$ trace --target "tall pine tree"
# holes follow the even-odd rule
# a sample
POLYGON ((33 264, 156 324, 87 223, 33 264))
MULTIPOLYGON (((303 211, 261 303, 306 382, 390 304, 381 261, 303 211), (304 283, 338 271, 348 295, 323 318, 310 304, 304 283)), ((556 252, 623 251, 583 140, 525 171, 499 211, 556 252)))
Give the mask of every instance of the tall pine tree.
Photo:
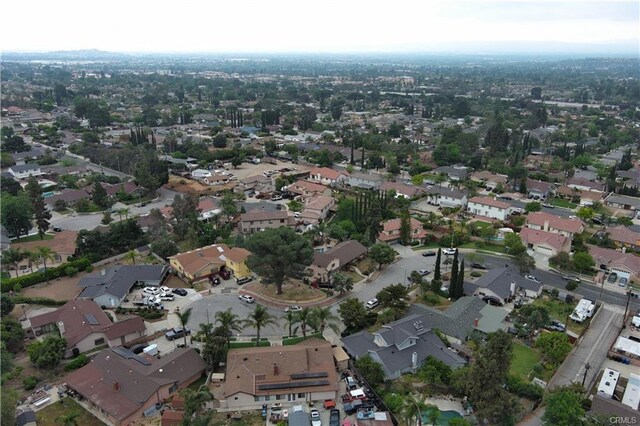
POLYGON ((25 189, 33 207, 34 218, 40 239, 42 240, 50 225, 49 221, 52 216, 50 211, 46 207, 42 194, 42 189, 34 176, 31 176, 29 179, 25 189))
POLYGON ((452 263, 452 266, 450 279, 449 294, 452 298, 456 296, 457 292, 458 272, 458 265, 459 267, 458 258, 458 252, 456 249, 452 263))
POLYGON ((456 284, 455 293, 454 295, 449 294, 455 301, 464 295, 464 270, 465 268, 464 259, 460 262, 460 267, 457 276, 457 280, 456 284))

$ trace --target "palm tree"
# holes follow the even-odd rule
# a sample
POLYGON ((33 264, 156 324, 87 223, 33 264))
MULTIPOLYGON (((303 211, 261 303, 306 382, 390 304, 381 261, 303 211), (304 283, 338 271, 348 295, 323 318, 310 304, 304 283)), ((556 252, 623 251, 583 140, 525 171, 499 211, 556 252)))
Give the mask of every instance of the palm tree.
POLYGON ((120 221, 122 221, 122 218, 124 215, 125 219, 128 219, 128 215, 130 211, 130 209, 128 208, 121 208, 117 210, 116 211, 116 215, 117 213, 120 218, 120 221))
MULTIPOLYGON (((190 318, 192 312, 192 308, 189 308, 185 310, 177 313, 182 328, 186 329, 186 325, 188 322, 190 318)), ((186 332, 183 337, 184 339, 184 345, 186 346, 187 345, 186 336, 186 332)))
POLYGON ((135 250, 131 250, 127 252, 126 257, 128 259, 131 261, 132 265, 134 265, 136 264, 135 260, 137 256, 137 254, 135 250))
POLYGON ((44 246, 38 246, 36 248, 38 256, 42 261, 43 263, 45 272, 46 272, 47 266, 47 261, 53 261, 55 258, 55 254, 56 254, 51 248, 44 246))
POLYGON ((410 425, 415 422, 415 424, 421 424, 421 419, 422 413, 427 407, 423 400, 418 398, 413 394, 404 399, 404 404, 402 408, 402 413, 407 425, 410 425))
POLYGON ((313 318, 313 322, 317 325, 321 334, 323 334, 326 327, 331 328, 334 332, 339 333, 338 325, 338 317, 332 313, 328 307, 326 308, 316 307, 311 312, 311 317, 313 318))
POLYGON ((241 332, 243 328, 242 326, 242 322, 237 315, 232 312, 232 308, 229 308, 225 311, 220 311, 215 314, 216 322, 225 332, 227 343, 227 347, 230 347, 230 336, 234 330, 236 332, 241 332))
POLYGON ((269 314, 265 307, 258 305, 250 315, 248 319, 244 321, 245 326, 255 328, 257 332, 257 337, 256 346, 259 346, 260 342, 260 332, 262 328, 269 325, 272 326, 277 324, 273 316, 269 314))
POLYGON ((40 258, 39 254, 40 253, 27 251, 25 255, 27 259, 32 274, 33 272, 33 264, 37 265, 40 258))
POLYGON ((182 395, 184 399, 184 418, 191 420, 195 417, 198 418, 206 403, 213 400, 213 396, 206 385, 202 385, 196 390, 191 388, 187 388, 182 391, 182 395))
POLYGON ((63 425, 64 426, 74 426, 78 425, 76 419, 80 416, 80 412, 71 412, 71 413, 64 415, 58 416, 55 420, 55 422, 63 425))
POLYGON ((16 278, 18 275, 18 265, 25 257, 25 253, 19 248, 9 248, 4 251, 1 256, 2 264, 5 265, 14 267, 16 271, 16 278))
POLYGON ((299 323, 303 335, 306 339, 306 332, 307 328, 312 320, 311 310, 307 306, 300 311, 296 313, 296 319, 295 323, 299 323))

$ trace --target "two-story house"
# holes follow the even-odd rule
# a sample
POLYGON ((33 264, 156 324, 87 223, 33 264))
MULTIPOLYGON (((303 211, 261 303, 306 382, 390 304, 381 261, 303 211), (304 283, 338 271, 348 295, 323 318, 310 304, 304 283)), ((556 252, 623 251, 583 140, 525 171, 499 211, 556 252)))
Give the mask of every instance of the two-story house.
POLYGON ((328 196, 319 195, 308 199, 301 213, 301 218, 310 223, 319 223, 325 220, 333 207, 335 206, 336 202, 335 198, 328 196))
POLYGON ((224 244, 213 244, 169 257, 169 263, 171 267, 178 275, 191 282, 207 279, 225 269, 232 273, 237 278, 248 277, 251 273, 246 264, 246 260, 251 253, 247 250, 243 248, 230 248, 224 244))
MULTIPOLYGON (((383 230, 379 233, 378 238, 379 241, 391 244, 401 241, 401 234, 400 230, 402 221, 399 217, 395 219, 391 219, 383 222, 383 230)), ((411 242, 418 241, 416 242, 422 243, 428 235, 428 233, 423 227, 423 223, 413 218, 409 218, 410 228, 410 236, 411 242)))
POLYGON ((553 188, 553 186, 548 182, 527 178, 527 190, 529 198, 540 199, 546 199, 550 194, 553 188))
POLYGON ((367 173, 355 172, 350 174, 347 181, 347 185, 357 188, 368 189, 379 189, 383 181, 383 176, 379 174, 373 173, 367 173))
POLYGON ((533 212, 528 215, 526 221, 526 227, 536 230, 540 230, 548 232, 561 234, 570 239, 576 234, 582 233, 584 230, 584 225, 582 221, 576 218, 572 219, 559 217, 545 212, 533 212))
POLYGON ((400 182, 385 182, 380 186, 380 190, 386 192, 391 191, 395 191, 397 197, 401 196, 405 198, 412 198, 420 195, 424 193, 424 189, 418 186, 410 185, 400 182))
POLYGON ((359 242, 355 240, 351 240, 340 243, 323 253, 315 253, 312 263, 309 268, 312 274, 312 279, 320 283, 326 283, 330 282, 332 273, 346 267, 352 262, 364 256, 367 252, 367 248, 359 242))
POLYGON ((316 167, 311 170, 308 178, 310 181, 320 183, 326 185, 336 185, 344 183, 348 180, 349 173, 345 171, 338 171, 330 168, 324 167, 316 167))
POLYGON ((446 208, 456 208, 460 207, 465 208, 468 200, 467 194, 463 191, 456 188, 439 188, 433 187, 427 191, 427 202, 430 204, 440 206, 446 208))
POLYGON ((308 199, 315 196, 330 196, 332 192, 331 188, 322 184, 317 183, 304 180, 298 180, 291 184, 284 189, 291 194, 293 194, 295 198, 303 202, 308 199))
POLYGON ((15 179, 22 180, 28 179, 29 177, 33 176, 35 177, 43 175, 39 165, 36 163, 31 163, 29 164, 15 165, 10 167, 8 171, 15 179))
POLYGON ((511 205, 505 202, 486 197, 474 197, 469 199, 467 205, 467 210, 470 214, 501 220, 506 220, 510 212, 511 205))
POLYGON ((242 233, 248 234, 271 228, 277 228, 283 226, 294 227, 296 223, 295 218, 287 211, 278 210, 274 211, 269 211, 253 210, 241 215, 240 224, 240 229, 242 233))

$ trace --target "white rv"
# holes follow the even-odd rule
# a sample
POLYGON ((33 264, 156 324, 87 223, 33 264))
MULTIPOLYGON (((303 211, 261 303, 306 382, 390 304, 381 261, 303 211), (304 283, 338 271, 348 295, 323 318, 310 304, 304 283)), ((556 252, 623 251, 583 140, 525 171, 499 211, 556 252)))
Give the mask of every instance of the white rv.
POLYGON ((582 299, 578 304, 573 312, 569 317, 576 322, 580 323, 592 316, 595 310, 595 304, 591 301, 586 299, 582 299))

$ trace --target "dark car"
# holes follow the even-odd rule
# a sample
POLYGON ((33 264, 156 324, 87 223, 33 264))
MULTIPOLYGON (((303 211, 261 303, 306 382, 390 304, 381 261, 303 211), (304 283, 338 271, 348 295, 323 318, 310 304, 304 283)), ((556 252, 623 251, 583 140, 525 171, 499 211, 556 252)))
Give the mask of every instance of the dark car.
POLYGON ((187 295, 187 291, 184 289, 180 288, 176 288, 172 290, 172 293, 176 294, 180 296, 185 296, 187 295))
POLYGON ((471 266, 471 268, 476 269, 478 269, 483 270, 487 268, 483 265, 479 263, 472 263, 471 266))
POLYGON ((337 409, 333 409, 330 411, 330 415, 329 426, 340 426, 340 411, 337 409))
POLYGON ((60 227, 54 227, 51 229, 55 232, 61 232, 64 230, 60 227))
POLYGON ((225 269, 220 271, 219 274, 222 279, 227 280, 229 279, 231 275, 229 271, 225 269))
POLYGON ((210 279, 209 280, 212 286, 216 286, 220 284, 221 282, 220 278, 218 277, 210 277, 210 279))
POLYGON ((426 251, 422 252, 422 256, 426 257, 435 256, 437 255, 437 252, 435 251, 429 250, 431 251, 426 251))
POLYGON ((182 337, 191 334, 191 330, 190 330, 186 328, 180 328, 182 327, 178 328, 175 328, 171 329, 165 333, 165 337, 169 340, 171 341, 182 337))
POLYGON ((139 354, 143 352, 144 348, 148 347, 147 346, 147 344, 139 344, 132 346, 130 349, 131 352, 135 354, 139 354))
POLYGON ((552 320, 551 324, 550 324, 545 327, 549 330, 561 332, 564 332, 566 329, 566 325, 556 320, 552 320))

